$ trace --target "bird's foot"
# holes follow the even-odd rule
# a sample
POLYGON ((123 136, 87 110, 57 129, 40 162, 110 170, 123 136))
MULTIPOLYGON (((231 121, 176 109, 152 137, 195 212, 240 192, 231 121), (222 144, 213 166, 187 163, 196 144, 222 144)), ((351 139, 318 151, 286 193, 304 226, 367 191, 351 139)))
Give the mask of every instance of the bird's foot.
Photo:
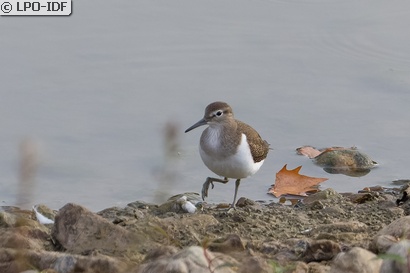
POLYGON ((214 182, 223 183, 225 184, 226 183, 229 181, 228 178, 220 179, 216 178, 208 177, 203 185, 201 193, 203 201, 206 198, 204 197, 208 197, 208 194, 209 186, 212 185, 212 190, 214 187, 214 182))
POLYGON ((212 185, 212 190, 214 187, 214 185, 212 180, 208 178, 207 179, 203 185, 201 193, 202 197, 202 198, 204 201, 207 196, 208 198, 208 194, 209 186, 212 185))

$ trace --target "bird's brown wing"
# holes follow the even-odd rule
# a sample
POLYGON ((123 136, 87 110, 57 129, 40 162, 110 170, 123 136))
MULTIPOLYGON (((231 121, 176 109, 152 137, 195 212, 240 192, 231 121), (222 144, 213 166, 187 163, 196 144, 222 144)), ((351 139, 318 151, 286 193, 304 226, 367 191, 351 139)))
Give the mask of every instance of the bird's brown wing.
POLYGON ((237 129, 245 134, 251 150, 251 153, 255 163, 259 162, 265 159, 266 158, 269 151, 269 144, 264 140, 261 137, 255 129, 245 123, 241 122, 242 121, 237 121, 238 127, 237 129))

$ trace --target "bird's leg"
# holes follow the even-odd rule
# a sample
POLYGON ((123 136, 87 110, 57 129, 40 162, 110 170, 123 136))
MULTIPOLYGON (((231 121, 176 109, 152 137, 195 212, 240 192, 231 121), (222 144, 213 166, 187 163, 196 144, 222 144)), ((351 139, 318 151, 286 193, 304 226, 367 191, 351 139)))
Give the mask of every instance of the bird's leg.
POLYGON ((203 185, 202 192, 202 198, 204 201, 205 197, 208 197, 208 190, 210 185, 212 185, 212 190, 214 187, 214 186, 213 182, 217 182, 226 184, 229 181, 227 177, 226 177, 223 179, 208 177, 203 185))
POLYGON ((240 184, 240 179, 237 179, 235 183, 235 190, 233 202, 231 205, 231 208, 235 209, 235 204, 237 196, 238 189, 240 184))

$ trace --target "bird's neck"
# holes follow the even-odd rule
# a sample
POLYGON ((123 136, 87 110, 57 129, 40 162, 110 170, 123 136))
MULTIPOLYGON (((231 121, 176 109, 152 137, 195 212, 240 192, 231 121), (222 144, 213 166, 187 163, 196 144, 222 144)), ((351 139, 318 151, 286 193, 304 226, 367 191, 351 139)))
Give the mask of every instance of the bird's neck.
POLYGON ((236 133, 236 123, 232 124, 229 120, 223 123, 210 124, 208 128, 203 131, 201 138, 201 146, 203 150, 207 153, 211 155, 216 155, 218 154, 222 156, 228 156, 236 150, 230 147, 238 143, 235 141, 236 133))

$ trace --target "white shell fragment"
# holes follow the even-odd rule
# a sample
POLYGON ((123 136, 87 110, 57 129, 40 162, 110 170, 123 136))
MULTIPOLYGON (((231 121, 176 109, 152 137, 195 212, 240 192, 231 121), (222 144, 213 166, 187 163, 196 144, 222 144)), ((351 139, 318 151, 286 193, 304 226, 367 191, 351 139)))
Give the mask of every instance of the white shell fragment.
POLYGON ((199 194, 198 193, 186 192, 187 193, 178 194, 171 197, 164 203, 160 205, 157 209, 157 212, 160 213, 174 212, 177 213, 195 213, 197 209, 194 205, 198 202, 200 202, 201 198, 199 194))
POLYGON ((54 221, 46 217, 39 212, 38 213, 37 206, 38 205, 36 205, 32 207, 36 215, 36 217, 37 219, 40 224, 54 224, 54 221))
POLYGON ((308 233, 312 232, 313 228, 309 228, 300 232, 302 234, 310 234, 308 233))
POLYGON ((187 197, 184 195, 176 201, 179 205, 180 204, 182 209, 186 212, 191 213, 195 213, 196 209, 196 207, 189 201, 187 201, 187 197))

